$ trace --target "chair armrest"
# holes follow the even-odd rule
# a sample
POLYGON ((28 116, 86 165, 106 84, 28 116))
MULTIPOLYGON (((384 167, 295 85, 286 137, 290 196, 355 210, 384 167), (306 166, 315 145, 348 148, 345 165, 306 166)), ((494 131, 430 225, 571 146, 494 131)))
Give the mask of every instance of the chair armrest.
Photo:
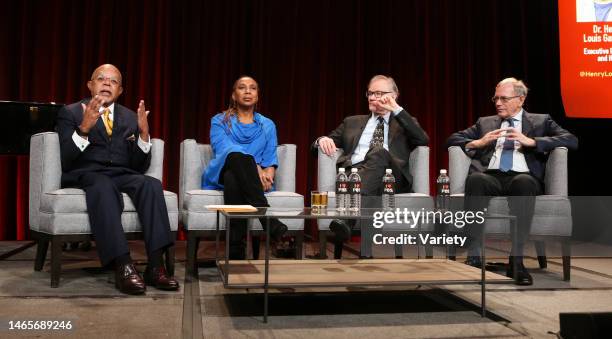
POLYGON ((343 152, 343 149, 337 149, 335 153, 331 156, 329 156, 322 152, 319 147, 318 154, 318 180, 317 189, 320 191, 330 191, 335 192, 335 182, 337 171, 336 164, 338 159, 343 152))
POLYGON ((555 195, 568 196, 568 167, 567 163, 568 159, 568 149, 565 147, 557 147, 550 152, 547 162, 544 181, 545 187, 545 194, 550 195, 555 195))
POLYGON ((278 169, 275 174, 275 185, 277 191, 295 192, 296 188, 296 182, 295 178, 296 174, 296 152, 297 146, 294 144, 282 144, 277 146, 277 156, 279 163, 278 169))
POLYGON ((452 146, 448 148, 449 154, 449 168, 450 188, 451 194, 459 194, 465 192, 465 182, 467 178, 470 166, 471 160, 463 151, 460 147, 456 146, 452 146))
POLYGON ((151 151, 151 160, 150 165, 145 174, 146 175, 153 177, 163 182, 163 172, 164 150, 164 141, 160 139, 155 138, 150 140, 152 144, 151 151))
POLYGON ((429 146, 418 146, 410 153, 409 162, 409 171, 413 178, 413 182, 412 187, 414 193, 422 193, 430 196, 429 168, 429 146))
POLYGON ((54 132, 46 132, 33 135, 30 142, 30 157, 29 180, 29 221, 31 230, 38 230, 39 226, 39 212, 41 197, 43 193, 60 189, 61 185, 61 177, 62 173, 60 147, 58 134, 54 132))

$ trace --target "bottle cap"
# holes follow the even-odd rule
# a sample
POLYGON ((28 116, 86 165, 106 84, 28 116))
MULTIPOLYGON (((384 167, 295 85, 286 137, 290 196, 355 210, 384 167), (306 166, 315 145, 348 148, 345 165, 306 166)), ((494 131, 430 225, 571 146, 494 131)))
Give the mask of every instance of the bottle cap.
POLYGON ((386 174, 392 174, 392 169, 386 169, 386 174))
POLYGON ((445 169, 441 169, 440 172, 440 174, 447 174, 447 170, 445 169))
POLYGON ((345 168, 339 168, 339 173, 345 173, 345 168))
POLYGON ((351 168, 351 173, 357 173, 358 171, 358 169, 356 168, 351 168))

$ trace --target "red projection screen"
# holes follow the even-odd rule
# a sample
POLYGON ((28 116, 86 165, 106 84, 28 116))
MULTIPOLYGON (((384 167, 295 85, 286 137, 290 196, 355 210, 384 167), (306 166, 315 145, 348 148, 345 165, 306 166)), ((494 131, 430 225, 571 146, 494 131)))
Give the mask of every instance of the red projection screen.
POLYGON ((559 0, 559 22, 561 93, 567 117, 584 118, 612 118, 612 0, 559 0))

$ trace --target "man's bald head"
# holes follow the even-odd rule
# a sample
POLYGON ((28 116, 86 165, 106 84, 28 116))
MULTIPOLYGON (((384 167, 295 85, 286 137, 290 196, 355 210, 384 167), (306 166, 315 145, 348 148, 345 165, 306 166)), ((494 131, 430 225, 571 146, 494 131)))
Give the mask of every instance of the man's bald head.
POLYGON ((115 102, 115 101, 121 94, 123 90, 122 85, 122 75, 118 68, 111 64, 103 64, 95 69, 92 74, 91 79, 87 84, 87 86, 91 93, 92 98, 97 95, 104 100, 104 106, 108 106, 115 102))

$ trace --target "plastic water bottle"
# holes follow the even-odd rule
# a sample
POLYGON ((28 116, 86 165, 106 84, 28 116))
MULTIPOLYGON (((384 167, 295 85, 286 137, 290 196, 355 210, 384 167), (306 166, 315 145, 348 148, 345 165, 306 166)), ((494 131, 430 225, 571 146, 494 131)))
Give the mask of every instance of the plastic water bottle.
POLYGON ((387 169, 382 181, 383 183, 382 204, 383 210, 395 210, 395 199, 394 195, 395 191, 395 178, 392 173, 392 169, 387 169))
POLYGON ((336 211, 346 211, 348 206, 348 194, 349 196, 348 187, 348 178, 345 172, 345 168, 339 168, 338 174, 336 178, 336 211))
POLYGON ((349 185, 349 193, 350 197, 349 208, 350 211, 359 211, 361 207, 361 177, 359 176, 357 168, 352 168, 350 176, 348 177, 349 185))
POLYGON ((447 169, 441 169, 439 175, 437 179, 437 189, 436 208, 445 210, 449 208, 450 200, 450 179, 447 174, 447 169))

